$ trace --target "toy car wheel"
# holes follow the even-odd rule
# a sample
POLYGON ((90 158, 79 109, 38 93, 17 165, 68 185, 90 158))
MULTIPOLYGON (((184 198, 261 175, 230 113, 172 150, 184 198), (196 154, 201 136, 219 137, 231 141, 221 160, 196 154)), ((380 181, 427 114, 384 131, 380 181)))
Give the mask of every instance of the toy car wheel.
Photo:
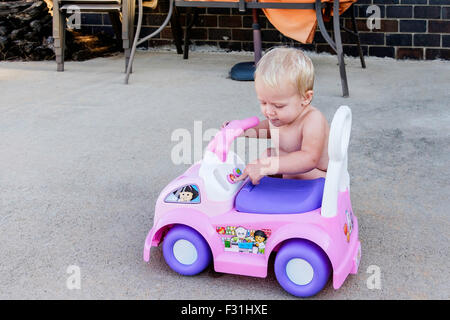
POLYGON ((175 271, 183 275, 194 275, 199 273, 202 271, 211 263, 212 257, 211 251, 208 244, 205 240, 196 230, 184 225, 177 225, 169 230, 163 241, 163 255, 168 265, 175 271))
POLYGON ((323 289, 329 278, 331 271, 331 266, 328 258, 321 248, 309 241, 301 239, 292 239, 284 243, 276 255, 274 266, 276 277, 279 283, 286 291, 295 296, 302 297, 307 297, 315 295, 323 289))

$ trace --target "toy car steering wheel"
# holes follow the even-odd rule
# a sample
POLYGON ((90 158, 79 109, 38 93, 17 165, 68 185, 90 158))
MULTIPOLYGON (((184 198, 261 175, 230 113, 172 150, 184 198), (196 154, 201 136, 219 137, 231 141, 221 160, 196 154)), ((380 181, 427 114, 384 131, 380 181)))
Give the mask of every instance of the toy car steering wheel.
POLYGON ((235 138, 239 137, 244 131, 250 128, 254 127, 259 124, 259 119, 255 116, 240 120, 235 120, 231 121, 215 135, 214 139, 208 144, 207 150, 212 152, 216 154, 219 159, 223 162, 225 162, 230 147, 235 138))

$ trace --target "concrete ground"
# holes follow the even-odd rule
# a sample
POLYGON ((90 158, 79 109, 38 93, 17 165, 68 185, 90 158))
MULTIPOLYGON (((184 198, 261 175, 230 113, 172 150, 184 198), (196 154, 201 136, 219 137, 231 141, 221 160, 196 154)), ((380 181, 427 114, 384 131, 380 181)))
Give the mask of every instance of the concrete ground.
MULTIPOLYGON (((202 121, 203 129, 217 128, 223 121, 260 114, 252 82, 235 82, 226 77, 232 64, 252 59, 250 55, 192 52, 188 62, 172 52, 138 52, 134 72, 128 86, 123 84, 123 59, 121 55, 82 62, 67 62, 65 73, 57 73, 55 62, 1 62, 0 68, 0 299, 118 299, 294 299, 278 285, 271 266, 267 279, 263 279, 215 273, 212 268, 194 277, 184 277, 174 273, 165 263, 160 248, 153 249, 149 265, 142 261, 142 252, 145 236, 152 225, 155 201, 160 191, 168 182, 186 169, 187 165, 176 165, 171 162, 172 132, 179 127, 193 132, 194 121, 202 121), (76 275, 66 272, 71 265, 79 266, 81 274, 81 289, 69 290, 65 283, 76 275)), ((316 70, 314 105, 321 109, 330 121, 338 105, 348 104, 353 110, 353 127, 349 156, 353 209, 359 220, 363 254, 359 273, 348 277, 341 289, 335 291, 330 283, 314 299, 450 299, 449 225, 450 101, 450 63, 442 61, 397 61, 389 59, 367 58, 367 70, 361 70, 358 59, 346 58, 351 98, 342 98, 336 58, 328 55, 312 55, 316 70), (369 285, 373 279, 373 270, 380 270, 380 290, 369 285)))

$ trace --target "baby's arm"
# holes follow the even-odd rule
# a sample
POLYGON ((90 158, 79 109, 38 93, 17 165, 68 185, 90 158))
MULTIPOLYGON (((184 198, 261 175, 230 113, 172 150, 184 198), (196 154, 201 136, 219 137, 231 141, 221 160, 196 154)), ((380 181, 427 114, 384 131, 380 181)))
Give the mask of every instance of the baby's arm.
POLYGON ((301 150, 278 156, 279 157, 270 157, 266 159, 267 163, 262 164, 264 168, 263 171, 264 175, 285 174, 298 174, 308 172, 316 168, 321 157, 327 136, 327 125, 326 120, 319 111, 315 112, 311 112, 307 117, 302 129, 302 141, 301 150))

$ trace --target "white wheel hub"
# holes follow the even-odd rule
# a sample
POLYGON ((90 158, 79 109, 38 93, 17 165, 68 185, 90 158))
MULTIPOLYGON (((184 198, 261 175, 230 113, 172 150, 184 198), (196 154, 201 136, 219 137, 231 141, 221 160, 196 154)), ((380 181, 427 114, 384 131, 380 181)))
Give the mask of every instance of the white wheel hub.
POLYGON ((298 258, 294 258, 289 261, 286 266, 286 273, 289 279, 294 283, 298 285, 306 285, 312 281, 314 274, 313 268, 310 263, 303 259, 298 258))
POLYGON ((184 239, 179 239, 181 240, 177 240, 173 246, 173 253, 176 260, 182 264, 186 265, 190 265, 194 263, 197 259, 198 255, 197 251, 194 245, 190 242, 184 239))

